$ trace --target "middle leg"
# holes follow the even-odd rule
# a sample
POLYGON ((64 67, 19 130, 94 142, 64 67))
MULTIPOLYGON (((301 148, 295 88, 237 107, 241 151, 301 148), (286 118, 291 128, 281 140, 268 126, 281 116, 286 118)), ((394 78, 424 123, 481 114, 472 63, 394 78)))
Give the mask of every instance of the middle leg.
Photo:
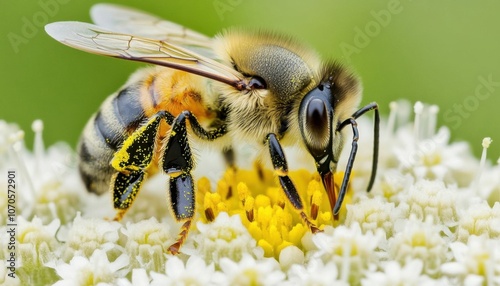
POLYGON ((168 140, 162 154, 160 166, 166 174, 170 176, 169 192, 172 207, 176 220, 184 222, 176 242, 169 247, 169 252, 173 254, 178 254, 181 247, 187 237, 195 212, 195 190, 194 183, 191 173, 194 166, 193 154, 188 140, 187 123, 188 119, 194 134, 202 139, 209 140, 213 140, 225 134, 226 131, 223 125, 218 128, 208 131, 202 128, 194 116, 188 111, 184 111, 170 122, 167 117, 167 122, 172 126, 168 140))

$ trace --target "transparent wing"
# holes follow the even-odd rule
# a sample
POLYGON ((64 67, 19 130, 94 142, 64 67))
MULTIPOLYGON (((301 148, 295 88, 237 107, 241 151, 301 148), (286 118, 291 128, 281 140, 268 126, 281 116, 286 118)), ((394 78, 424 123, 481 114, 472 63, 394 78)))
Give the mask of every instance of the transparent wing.
POLYGON ((91 53, 130 60, 144 62, 186 71, 219 81, 234 86, 239 89, 244 89, 242 80, 243 76, 235 70, 209 58, 205 57, 187 49, 163 41, 136 36, 112 32, 91 24, 79 22, 57 22, 46 25, 45 29, 48 34, 58 41, 71 47, 91 53))
POLYGON ((212 39, 202 34, 175 23, 163 19, 159 17, 136 9, 114 4, 103 4, 95 4, 90 11, 93 22, 97 25, 115 32, 126 34, 135 35, 151 39, 161 40, 193 50, 205 56, 212 58, 216 57, 213 51, 212 44, 212 39))

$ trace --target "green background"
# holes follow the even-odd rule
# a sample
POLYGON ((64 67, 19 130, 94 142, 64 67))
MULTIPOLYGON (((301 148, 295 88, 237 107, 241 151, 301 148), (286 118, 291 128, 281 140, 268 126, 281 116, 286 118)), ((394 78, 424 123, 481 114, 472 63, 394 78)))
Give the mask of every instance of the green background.
MULTIPOLYGON (((468 140, 474 148, 476 156, 480 155, 482 137, 491 136, 494 141, 489 151, 489 159, 496 161, 500 155, 499 107, 500 103, 500 1, 412 1, 408 0, 394 1, 272 1, 258 0, 172 1, 151 1, 113 1, 146 10, 209 35, 214 35, 223 28, 234 26, 272 29, 290 34, 307 42, 326 58, 335 58, 351 66, 362 77, 364 88, 363 104, 375 100, 381 105, 383 114, 388 114, 388 102, 402 98, 436 104, 440 107, 439 124, 447 124, 451 129, 454 140, 468 140), (489 90, 481 87, 480 77, 494 81, 489 90), (464 106, 462 111, 454 110, 459 106, 464 106)), ((43 29, 44 23, 66 20, 90 21, 88 10, 96 1, 56 0, 23 0, 13 1, 1 0, 0 5, 0 43, 1 75, 0 119, 19 123, 27 134, 27 145, 31 145, 32 136, 30 128, 32 120, 40 118, 45 122, 44 138, 48 145, 60 140, 67 141, 74 146, 86 121, 108 95, 115 91, 140 64, 92 55, 66 47, 47 36, 43 29)))

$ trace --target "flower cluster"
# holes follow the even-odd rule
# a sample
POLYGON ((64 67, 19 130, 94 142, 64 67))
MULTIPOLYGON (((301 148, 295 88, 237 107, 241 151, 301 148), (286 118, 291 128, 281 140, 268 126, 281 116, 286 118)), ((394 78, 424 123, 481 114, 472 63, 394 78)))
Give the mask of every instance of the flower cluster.
MULTIPOLYGON (((258 245, 264 250, 265 256, 278 258, 282 249, 292 245, 302 247, 302 238, 309 230, 308 226, 289 202, 270 170, 263 170, 261 166, 256 163, 255 170, 237 170, 229 169, 218 183, 216 192, 211 191, 208 179, 200 179, 198 186, 198 192, 204 198, 203 203, 198 208, 201 212, 201 217, 207 221, 212 221, 221 213, 237 214, 258 245)), ((312 221, 321 229, 333 222, 333 217, 326 198, 326 195, 320 182, 319 177, 305 170, 290 172, 290 176, 296 185, 303 202, 305 210, 309 214, 312 221)), ((338 173, 335 178, 340 181, 343 173, 338 173)), ((345 209, 341 209, 340 217, 345 217, 345 209)))
MULTIPOLYGON (((0 198, 0 284, 13 285, 186 285, 495 285, 500 283, 500 166, 487 164, 487 148, 493 142, 488 137, 483 143, 484 151, 481 160, 475 160, 465 142, 449 142, 450 132, 445 126, 436 130, 437 107, 417 103, 414 107, 414 121, 409 121, 408 102, 391 103, 391 114, 382 123, 380 145, 392 148, 381 148, 377 179, 370 193, 366 189, 371 170, 373 132, 371 120, 359 118, 360 145, 347 196, 339 216, 334 216, 318 175, 307 169, 290 170, 289 174, 300 195, 306 215, 322 232, 313 234, 299 212, 290 204, 272 170, 258 162, 249 168, 227 169, 218 178, 213 168, 200 165, 197 171, 196 218, 179 256, 168 254, 167 249, 176 239, 180 224, 168 213, 168 201, 165 194, 167 177, 162 174, 153 176, 146 181, 138 198, 122 222, 108 221, 114 214, 109 195, 97 196, 86 192, 78 177, 75 154, 67 145, 57 144, 46 149, 43 145, 41 121, 34 121, 35 142, 32 153, 24 146, 23 133, 16 125, 0 121, 0 172, 16 169, 24 193, 18 196, 16 242, 17 251, 16 280, 9 276, 6 262, 10 238, 7 231, 8 203, 0 198)), ((343 154, 333 182, 341 182, 347 154, 343 154)), ((286 150, 290 165, 304 158, 290 159, 293 151, 286 150)), ((0 188, 6 193, 5 176, 0 179, 0 188)))

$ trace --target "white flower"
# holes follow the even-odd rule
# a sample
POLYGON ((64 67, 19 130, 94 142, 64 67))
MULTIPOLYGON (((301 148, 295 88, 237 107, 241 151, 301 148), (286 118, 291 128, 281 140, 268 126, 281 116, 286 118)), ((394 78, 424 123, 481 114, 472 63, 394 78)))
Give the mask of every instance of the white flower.
POLYGON ((428 285, 432 283, 429 277, 422 275, 423 263, 422 261, 417 259, 408 261, 403 268, 397 261, 389 261, 383 265, 383 272, 368 272, 366 278, 362 279, 362 285, 371 286, 371 285, 386 286, 394 286, 405 285, 409 286, 414 285, 428 285))
POLYGON ((227 213, 221 212, 213 222, 205 224, 198 222, 197 227, 200 234, 192 236, 197 246, 197 250, 207 263, 213 261, 217 264, 222 257, 226 257, 238 262, 245 253, 254 253, 257 249, 255 240, 251 236, 248 231, 241 222, 239 215, 234 215, 230 217, 227 213))
POLYGON ((397 167, 411 174, 417 179, 440 180, 447 184, 456 184, 460 187, 468 186, 474 178, 478 165, 478 161, 473 157, 468 144, 463 142, 449 144, 450 132, 446 127, 441 127, 435 135, 417 142, 414 136, 414 132, 411 128, 399 129, 397 133, 397 140, 398 144, 394 147, 394 153, 398 161, 397 167))
POLYGON ((152 278, 151 285, 190 285, 197 286, 213 285, 212 280, 214 276, 215 270, 213 263, 206 265, 203 259, 195 255, 191 255, 185 264, 178 256, 169 256, 165 266, 165 270, 164 274, 152 272, 151 275, 152 278))
POLYGON ((484 235, 489 238, 493 238, 497 239, 500 238, 500 204, 498 201, 492 208, 485 202, 472 205, 462 214, 458 224, 457 235, 457 241, 466 242, 471 235, 478 235, 476 236, 484 235))
POLYGON ((377 197, 385 198, 390 202, 399 203, 407 190, 412 186, 415 180, 411 174, 404 174, 399 170, 393 169, 389 169, 383 172, 380 172, 380 182, 377 188, 377 183, 371 193, 372 196, 377 197))
POLYGON ((250 255, 244 252, 243 256, 239 262, 237 262, 229 258, 221 258, 219 264, 222 272, 217 272, 214 281, 217 285, 276 285, 285 279, 285 274, 280 270, 278 262, 273 258, 264 258, 256 260, 250 255))
POLYGON ((432 221, 432 217, 428 217, 425 222, 418 220, 415 215, 411 215, 410 219, 404 222, 404 228, 400 230, 398 226, 395 227, 394 239, 389 240, 389 254, 391 258, 403 265, 406 265, 407 261, 411 259, 420 259, 424 264, 424 273, 432 277, 439 275, 439 268, 441 264, 447 261, 447 243, 445 239, 441 237, 440 232, 442 228, 434 225, 432 221))
POLYGON ((452 227, 456 226, 458 219, 458 214, 456 208, 457 200, 456 189, 447 188, 442 181, 438 181, 418 180, 415 185, 411 186, 400 203, 397 208, 400 217, 408 218, 412 213, 418 220, 423 220, 430 216, 433 218, 434 223, 438 224, 442 224, 448 227, 452 227))
MULTIPOLYGON (((17 191, 23 188, 23 200, 18 200, 18 214, 30 219, 35 216, 41 219, 46 224, 57 218, 64 224, 74 218, 81 207, 81 196, 86 193, 76 170, 76 159, 74 151, 65 143, 57 143, 46 150, 43 145, 42 135, 43 123, 38 119, 32 124, 35 135, 34 153, 30 152, 24 147, 24 132, 0 120, 0 172, 5 173, 9 170, 16 170, 16 177, 17 191), (3 150, 8 150, 7 154, 2 154, 3 150)), ((5 178, 0 178, 1 188, 6 187, 5 178)))
POLYGON ((2 259, 1 261, 0 259, 0 285, 4 285, 15 286, 21 285, 21 281, 19 277, 15 272, 15 267, 10 268, 10 264, 6 261, 2 259))
POLYGON ((495 203, 500 201, 500 158, 498 161, 499 163, 493 168, 484 170, 480 180, 479 186, 480 196, 488 201, 489 205, 494 205, 495 203))
POLYGON ((369 198, 363 197, 363 198, 355 203, 356 204, 347 205, 347 214, 345 223, 348 227, 354 223, 358 223, 364 233, 370 231, 374 233, 378 228, 382 229, 386 233, 386 237, 391 237, 392 235, 393 222, 391 215, 394 210, 394 203, 383 202, 379 197, 373 198, 369 198))
POLYGON ((345 281, 339 280, 339 272, 335 263, 331 261, 325 264, 323 262, 321 259, 312 259, 306 266, 299 264, 292 265, 288 272, 288 278, 286 283, 283 284, 288 285, 314 285, 318 286, 322 285, 327 286, 346 286, 350 284, 345 281))
POLYGON ((141 268, 146 269, 149 271, 161 271, 164 267, 166 259, 165 254, 168 248, 175 240, 174 234, 171 231, 168 226, 163 223, 159 223, 155 218, 150 218, 152 219, 140 221, 136 223, 127 223, 126 229, 122 229, 122 231, 126 236, 125 248, 131 259, 130 268, 141 268))
MULTIPOLYGON (((482 141, 482 146, 483 148, 480 160, 479 167, 474 180, 470 187, 471 191, 480 196, 487 199, 492 206, 500 197, 500 192, 495 192, 495 188, 500 191, 500 179, 498 175, 500 174, 500 166, 496 166, 498 170, 489 169, 491 170, 486 170, 487 165, 489 165, 487 162, 487 154, 488 149, 493 141, 490 137, 485 137, 482 141)), ((500 164, 500 157, 497 162, 500 164)))
MULTIPOLYGON (((378 176, 371 193, 364 192, 372 165, 373 122, 367 117, 359 119, 359 150, 351 182, 354 192, 345 221, 335 222, 336 227, 325 227, 324 233, 297 235, 293 245, 280 248, 279 262, 274 258, 263 258, 264 253, 237 215, 231 217, 222 211, 212 223, 205 224, 195 220, 197 227, 192 227, 179 256, 168 255, 166 250, 175 240, 178 226, 168 213, 168 177, 163 174, 152 176, 144 183, 141 193, 125 217, 126 226, 103 220, 115 215, 110 194, 98 196, 86 192, 78 176, 75 152, 65 144, 57 144, 46 149, 42 144, 42 121, 34 121, 35 142, 33 153, 25 147, 24 134, 18 127, 0 120, 0 174, 15 168, 23 193, 18 193, 17 268, 18 280, 9 280, 6 261, 9 238, 6 226, 0 227, 0 283, 48 285, 116 285, 120 286, 177 285, 500 285, 500 167, 486 164, 486 155, 481 161, 481 172, 466 143, 449 143, 450 131, 444 127, 435 132, 437 107, 416 104, 415 125, 407 124, 410 113, 404 110, 405 103, 399 102, 400 114, 393 113, 387 122, 382 119, 378 176)), ((199 164, 195 177, 207 176, 213 187, 224 172, 224 165, 219 152, 200 157, 210 164, 199 164)), ((315 170, 310 158, 302 157, 290 160, 290 169, 307 167, 315 170)), ((247 147, 237 159, 251 167, 254 150, 247 147)), ((6 222, 8 202, 0 198, 0 220, 6 222)), ((338 171, 343 171, 349 152, 343 152, 338 171)), ((0 191, 6 191, 6 176, 0 176, 0 191)))
POLYGON ((58 218, 63 225, 73 220, 78 212, 82 207, 81 200, 87 193, 82 184, 78 173, 74 167, 73 151, 65 144, 61 143, 50 147, 44 155, 44 162, 50 162, 50 164, 40 167, 43 172, 39 170, 34 170, 31 172, 37 172, 38 176, 33 175, 32 178, 38 178, 33 180, 35 189, 35 201, 33 207, 32 214, 38 216, 46 223, 58 218))
POLYGON ((325 264, 331 261, 335 263, 340 273, 340 279, 351 284, 358 284, 363 272, 367 270, 371 264, 376 262, 378 258, 375 250, 383 238, 380 231, 375 235, 370 232, 363 234, 358 223, 355 223, 349 227, 343 226, 339 226, 334 229, 330 227, 325 228, 325 232, 316 234, 311 238, 318 249, 317 252, 313 254, 312 259, 320 258, 325 264))
POLYGON ((55 251, 58 248, 59 244, 55 236, 61 223, 57 220, 52 221, 49 225, 44 226, 41 220, 36 217, 30 222, 26 221, 22 216, 18 217, 17 242, 19 245, 20 264, 24 266, 31 265, 42 265, 54 259, 56 255, 55 251))
POLYGON ((4 120, 0 120, 0 169, 12 167, 13 158, 9 151, 10 151, 12 142, 12 136, 20 131, 18 125, 12 123, 8 123, 4 120))
POLYGON ((466 244, 459 242, 454 242, 449 245, 453 254, 454 262, 445 263, 442 267, 442 272, 450 277, 457 279, 464 285, 498 285, 500 282, 500 241, 489 239, 485 237, 471 236, 466 244))
POLYGON ((132 270, 131 280, 130 281, 126 278, 118 278, 116 281, 116 285, 119 286, 149 286, 150 284, 150 279, 145 269, 137 268, 132 270))
POLYGON ((411 124, 406 124, 409 113, 408 102, 391 103, 391 113, 389 121, 389 130, 385 131, 386 135, 380 137, 390 139, 387 143, 382 142, 381 146, 390 145, 390 148, 381 148, 381 167, 398 170, 405 174, 410 174, 416 179, 439 180, 448 185, 455 184, 461 187, 468 186, 474 178, 478 165, 478 160, 474 158, 467 143, 461 142, 449 144, 450 132, 448 128, 442 127, 435 133, 438 110, 437 106, 431 106, 418 102, 414 104, 415 121, 411 124), (392 132, 393 126, 403 126, 392 132))
POLYGON ((280 252, 279 257, 279 262, 282 269, 289 269, 292 265, 299 264, 303 264, 304 260, 304 252, 294 245, 291 245, 286 247, 280 252))
POLYGON ((18 228, 15 230, 17 235, 16 247, 18 260, 18 265, 19 269, 17 271, 19 276, 22 281, 31 281, 37 284, 49 284, 57 281, 57 278, 51 269, 45 266, 56 260, 59 254, 59 248, 60 244, 57 240, 55 236, 59 228, 60 224, 59 220, 55 220, 51 223, 47 225, 43 225, 42 220, 36 217, 30 222, 20 216, 18 219, 18 228))
POLYGON ((114 261, 110 262, 107 257, 106 253, 102 250, 96 249, 92 255, 88 258, 81 256, 76 256, 72 258, 69 264, 63 263, 55 267, 57 274, 63 279, 54 284, 54 286, 70 286, 105 285, 112 285, 116 278, 123 277, 128 271, 119 271, 128 265, 129 259, 127 255, 123 254, 114 261))
POLYGON ((64 252, 60 257, 66 262, 71 260, 75 256, 79 256, 90 257, 96 249, 102 250, 109 254, 111 259, 118 257, 124 250, 117 244, 119 236, 119 228, 122 226, 117 222, 111 222, 100 219, 89 219, 81 218, 78 213, 67 235, 64 252))

